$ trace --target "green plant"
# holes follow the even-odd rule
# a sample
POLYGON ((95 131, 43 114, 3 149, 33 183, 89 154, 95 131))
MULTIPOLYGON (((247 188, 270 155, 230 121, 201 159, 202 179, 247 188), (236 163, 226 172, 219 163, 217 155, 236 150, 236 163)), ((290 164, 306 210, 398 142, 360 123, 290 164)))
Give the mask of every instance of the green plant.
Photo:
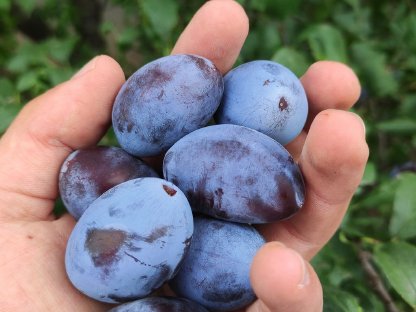
MULTIPOLYGON (((250 18, 251 28, 249 36, 237 63, 258 59, 278 60, 300 76, 312 62, 319 60, 335 60, 345 62, 357 72, 363 88, 361 97, 353 110, 364 118, 366 125, 370 157, 362 183, 354 198, 349 211, 339 231, 313 262, 325 289, 325 311, 411 311, 416 309, 416 191, 416 176, 412 164, 416 158, 416 102, 416 4, 410 0, 388 1, 328 0, 240 0, 250 18), (392 175, 392 170, 406 163, 400 174, 392 175)), ((142 0, 130 1, 114 0, 70 1, 0 0, 0 134, 4 131, 22 106, 33 97, 66 79, 96 53, 109 54, 118 60, 128 75, 149 60, 168 54, 181 31, 203 1, 169 0, 142 0)), ((110 131, 101 142, 116 145, 114 135, 110 131)))

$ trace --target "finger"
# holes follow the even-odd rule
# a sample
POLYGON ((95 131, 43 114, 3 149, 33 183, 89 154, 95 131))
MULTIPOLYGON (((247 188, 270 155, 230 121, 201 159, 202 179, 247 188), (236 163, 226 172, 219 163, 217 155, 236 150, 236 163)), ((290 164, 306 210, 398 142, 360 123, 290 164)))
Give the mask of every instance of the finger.
POLYGON ((223 74, 229 70, 233 65, 238 56, 248 34, 249 25, 247 16, 243 8, 235 0, 212 0, 205 3, 194 16, 179 38, 171 54, 177 54, 184 53, 200 55, 209 59, 214 62, 217 67, 223 74))
POLYGON ((308 98, 309 109, 308 116, 304 129, 298 137, 286 146, 286 147, 296 160, 300 156, 307 133, 312 122, 318 113, 327 109, 333 109, 348 110, 355 104, 359 97, 361 90, 360 84, 358 79, 354 72, 346 65, 338 62, 330 61, 319 61, 310 66, 303 76, 300 78, 308 98))
POLYGON ((327 109, 333 109, 348 110, 355 104, 359 97, 361 92, 361 87, 358 79, 354 72, 345 64, 333 61, 319 61, 310 66, 306 73, 300 78, 307 94, 309 105, 309 111, 306 129, 308 129, 313 120, 318 113, 327 109))
POLYGON ((251 269, 250 276, 253 289, 259 299, 251 306, 247 310, 247 312, 314 312, 322 311, 323 302, 322 295, 322 289, 318 278, 310 265, 296 252, 278 243, 268 243, 259 250, 254 259, 251 269))
POLYGON ((295 215, 291 218, 278 223, 263 225, 259 227, 266 239, 280 241, 299 252, 307 259, 311 259, 330 238, 339 226, 354 193, 361 180, 369 152, 365 139, 365 131, 362 120, 354 113, 336 110, 327 110, 318 114, 311 126, 299 161, 306 185, 306 197, 304 207, 295 215))
MULTIPOLYGON (((249 25, 248 18, 243 8, 235 0, 212 0, 205 3, 196 13, 188 25, 182 33, 171 53, 174 54, 196 54, 207 58, 213 62, 220 71, 224 74, 231 69, 240 52, 248 33, 249 25)), ((160 173, 163 159, 163 155, 154 157, 146 157, 144 160, 160 173)))
POLYGON ((285 147, 289 152, 292 156, 295 161, 298 162, 306 139, 307 138, 307 134, 306 131, 302 131, 294 140, 285 145, 285 147))
POLYGON ((60 167, 64 160, 72 150, 96 144, 109 127, 112 105, 115 97, 124 80, 124 75, 119 65, 112 58, 105 56, 100 56, 95 58, 70 80, 56 87, 32 101, 24 107, 0 141, 0 194, 2 201, 0 208, 0 217, 6 215, 17 218, 46 219, 50 216, 54 202, 58 194, 57 181, 60 167))
MULTIPOLYGON (((49 218, 57 192, 57 174, 60 165, 71 150, 96 143, 107 128, 110 120, 111 108, 115 96, 125 79, 119 66, 113 61, 105 57, 95 58, 75 79, 56 88, 28 104, 1 140, 0 147, 0 168, 0 192, 6 200, 0 209, 0 214, 5 212, 17 218, 27 217, 44 219, 49 218), (12 210, 3 207, 14 207, 12 210)), ((229 67, 237 56, 245 37, 234 33, 248 31, 237 27, 230 27, 239 23, 238 16, 246 16, 241 7, 233 1, 223 1, 215 0, 205 5, 196 15, 179 40, 174 52, 179 53, 199 53, 212 59, 220 69, 224 70, 229 67), (221 15, 236 18, 234 22, 218 36, 220 28, 209 23, 208 18, 211 13, 213 21, 221 22, 221 15), (210 26, 211 30, 197 32, 198 26, 210 26), (196 36, 196 41, 190 36, 196 36), (222 9, 221 13, 215 12, 222 9)))

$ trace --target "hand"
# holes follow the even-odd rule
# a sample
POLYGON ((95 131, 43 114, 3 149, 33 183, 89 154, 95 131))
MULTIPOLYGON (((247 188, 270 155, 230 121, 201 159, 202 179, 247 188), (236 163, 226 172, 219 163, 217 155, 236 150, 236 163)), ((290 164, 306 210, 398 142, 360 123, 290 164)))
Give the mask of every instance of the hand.
MULTIPOLYGON (((95 58, 70 80, 56 87, 30 102, 22 110, 0 141, 0 247, 2 252, 0 258, 0 311, 105 311, 109 306, 89 299, 73 288, 66 276, 64 265, 64 253, 67 240, 75 222, 68 214, 57 219, 53 214, 53 207, 58 194, 57 180, 61 164, 71 151, 96 144, 109 126, 113 101, 125 78, 120 66, 106 55, 95 58)), ((346 66, 333 62, 318 62, 310 67, 302 78, 310 103, 310 113, 308 127, 288 148, 299 162, 304 174, 307 187, 307 198, 303 210, 291 219, 275 224, 261 225, 260 229, 270 243, 266 244, 255 257, 251 273, 252 285, 259 299, 246 311, 267 312, 322 311, 322 292, 319 280, 308 262, 324 245, 337 229, 363 173, 368 154, 362 121, 354 114, 346 112, 358 98, 360 87, 356 76, 346 66)), ((239 53, 248 32, 248 20, 240 6, 231 0, 213 0, 206 3, 196 14, 177 42, 172 53, 195 53, 211 59, 224 74, 231 68, 239 53)))

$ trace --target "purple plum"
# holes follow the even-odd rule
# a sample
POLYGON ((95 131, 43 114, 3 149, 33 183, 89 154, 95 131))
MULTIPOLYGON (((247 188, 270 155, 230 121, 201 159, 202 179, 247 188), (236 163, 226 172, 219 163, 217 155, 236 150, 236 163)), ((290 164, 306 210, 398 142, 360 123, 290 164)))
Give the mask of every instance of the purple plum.
POLYGON ((258 250, 265 242, 264 238, 250 225, 234 223, 200 216, 195 216, 194 221, 194 232, 191 246, 177 274, 170 282, 170 286, 179 296, 187 298, 215 311, 229 311, 242 308, 253 302, 256 298, 250 284, 249 273, 254 256, 258 250))
POLYGON ((77 221, 91 203, 106 191, 116 185, 129 180, 141 177, 158 177, 158 174, 149 166, 141 160, 130 155, 122 149, 117 147, 111 147, 100 146, 74 151, 68 156, 61 167, 59 178, 59 188, 61 199, 69 212, 77 221))
POLYGON ((185 135, 207 124, 212 118, 220 103, 224 87, 223 78, 220 72, 211 61, 200 56, 184 54, 166 56, 148 63, 133 74, 122 87, 116 98, 113 109, 112 118, 114 130, 121 147, 131 154, 142 157, 158 155, 164 152, 178 140, 185 135))
POLYGON ((169 182, 158 178, 147 177, 130 180, 113 187, 95 200, 80 218, 71 234, 66 248, 65 263, 67 275, 74 286, 86 295, 100 301, 112 303, 119 303, 131 301, 145 297, 175 275, 177 269, 189 247, 193 230, 193 218, 191 208, 185 196, 176 186, 169 182))
POLYGON ((288 143, 298 136, 305 124, 308 112, 308 101, 303 87, 300 81, 292 71, 280 64, 270 61, 258 60, 243 64, 230 71, 224 78, 225 86, 224 95, 220 106, 215 116, 217 123, 225 123, 242 125, 262 132, 273 138, 283 145, 288 143))
POLYGON ((304 203, 305 193, 304 183, 300 169, 286 149, 280 144, 266 135, 252 129, 236 125, 225 124, 206 127, 195 131, 181 139, 169 149, 164 158, 163 171, 164 177, 179 187, 186 195, 194 211, 200 212, 214 217, 234 222, 249 223, 266 223, 288 218, 301 209, 304 203))

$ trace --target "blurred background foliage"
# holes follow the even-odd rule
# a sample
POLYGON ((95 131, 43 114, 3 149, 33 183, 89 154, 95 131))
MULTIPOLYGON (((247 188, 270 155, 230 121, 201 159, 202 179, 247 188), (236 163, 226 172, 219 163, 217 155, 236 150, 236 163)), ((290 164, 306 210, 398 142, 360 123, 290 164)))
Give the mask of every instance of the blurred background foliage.
MULTIPOLYGON (((416 311, 416 174, 416 23, 416 2, 412 0, 391 1, 387 0, 304 0, 240 0, 250 18, 250 33, 237 63, 258 59, 271 59, 284 64, 300 75, 316 60, 334 60, 346 63, 356 71, 362 84, 362 95, 353 110, 364 118, 367 130, 367 138, 371 153, 364 177, 341 228, 327 246, 313 261, 324 287, 325 311, 416 311)), ((181 31, 195 12, 205 1, 169 0, 60 0, 0 0, 0 136, 27 101, 68 78, 87 61, 97 54, 109 54, 120 63, 128 76, 146 62, 169 53, 181 31)), ((117 145, 110 131, 103 140, 104 144, 117 145)))

